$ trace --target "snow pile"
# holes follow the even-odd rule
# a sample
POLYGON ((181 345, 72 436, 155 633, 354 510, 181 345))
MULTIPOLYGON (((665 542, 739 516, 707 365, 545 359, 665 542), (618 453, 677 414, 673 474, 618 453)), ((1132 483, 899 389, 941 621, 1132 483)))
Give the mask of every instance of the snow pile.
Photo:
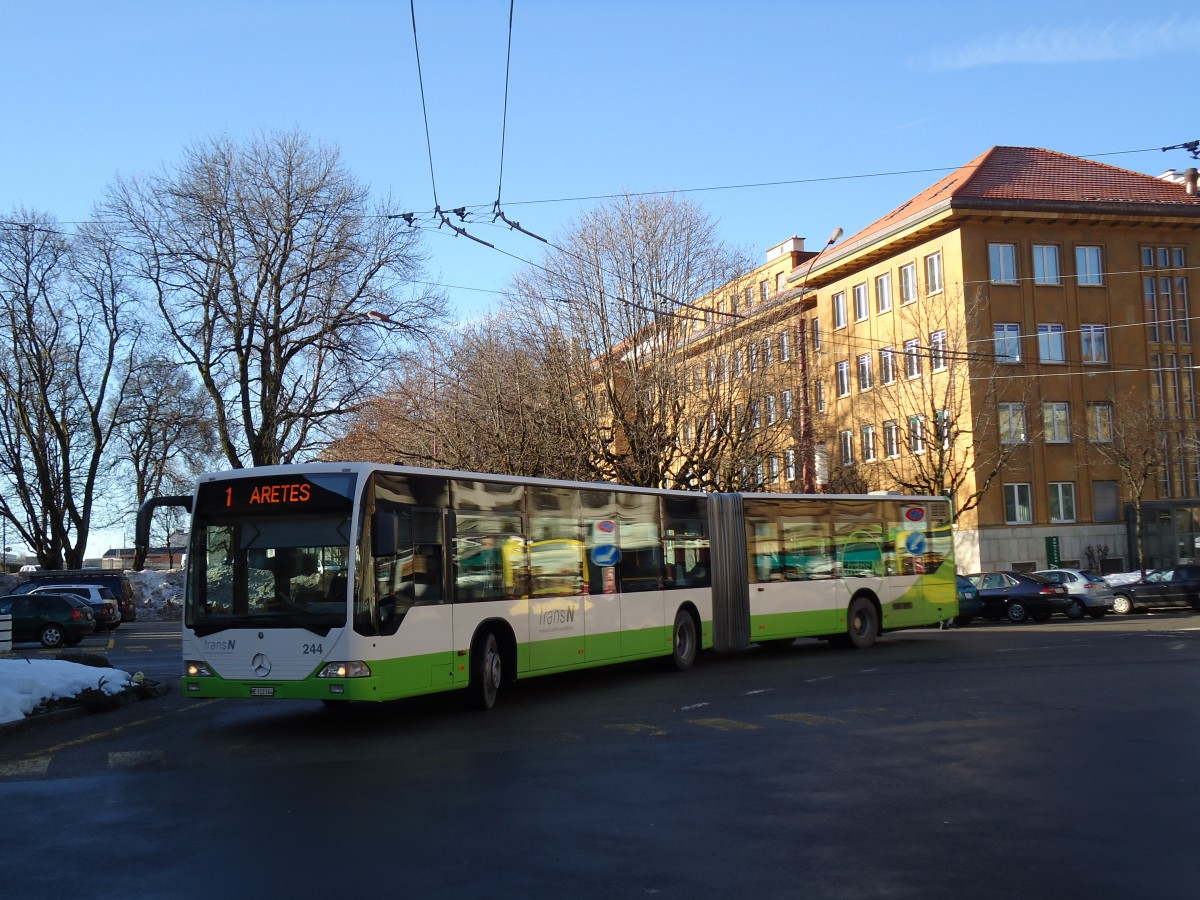
POLYGON ((49 701, 72 698, 89 691, 98 691, 106 695, 115 695, 133 686, 134 681, 128 672, 111 668, 103 668, 60 660, 0 658, 0 724, 19 720, 49 701))
POLYGON ((183 572, 178 570, 162 571, 126 572, 133 589, 138 621, 177 620, 180 616, 182 606, 184 577, 183 572))

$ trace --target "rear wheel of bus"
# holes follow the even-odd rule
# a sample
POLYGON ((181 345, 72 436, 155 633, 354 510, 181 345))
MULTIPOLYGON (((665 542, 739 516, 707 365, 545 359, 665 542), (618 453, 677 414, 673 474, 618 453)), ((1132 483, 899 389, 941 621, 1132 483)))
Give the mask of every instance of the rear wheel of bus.
POLYGON ((861 650, 872 646, 879 634, 879 616, 877 608, 870 598, 860 595, 852 599, 847 610, 847 631, 844 644, 861 650))
POLYGON ((502 659, 498 642, 494 633, 490 630, 477 637, 471 653, 471 675, 469 683, 469 693, 472 704, 481 710, 490 710, 495 704, 499 689, 504 677, 502 659))
POLYGON ((699 649, 698 628, 695 619, 688 609, 681 609, 677 612, 673 629, 673 639, 672 662, 676 670, 685 671, 691 668, 695 661, 699 649))

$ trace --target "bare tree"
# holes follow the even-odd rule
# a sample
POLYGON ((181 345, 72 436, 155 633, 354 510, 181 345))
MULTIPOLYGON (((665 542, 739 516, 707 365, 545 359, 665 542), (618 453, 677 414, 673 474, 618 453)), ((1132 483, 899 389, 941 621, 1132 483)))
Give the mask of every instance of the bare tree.
POLYGON ((732 393, 720 390, 705 368, 704 360, 721 356, 712 345, 719 340, 734 341, 737 329, 723 327, 736 318, 720 315, 693 302, 727 284, 749 268, 744 254, 719 241, 714 223, 695 204, 671 197, 635 198, 627 196, 601 206, 575 221, 540 264, 517 276, 511 310, 528 334, 540 337, 560 376, 578 410, 570 417, 576 429, 562 436, 573 448, 570 457, 590 459, 597 476, 625 484, 689 486, 712 483, 724 467, 715 461, 741 434, 733 412, 732 393), (688 424, 700 421, 690 439, 680 439, 688 424))
MULTIPOLYGON (((167 357, 155 356, 140 362, 132 372, 123 403, 112 411, 117 424, 115 445, 119 468, 131 476, 135 509, 151 495, 182 492, 206 461, 213 458, 214 434, 209 396, 198 387, 188 371, 167 357)), ((147 547, 137 546, 133 563, 135 571, 144 568, 147 547)), ((177 527, 177 523, 169 523, 166 528, 177 527)))
POLYGON ((1134 506, 1134 531, 1138 561, 1144 576, 1145 566, 1143 523, 1143 503, 1148 485, 1162 472, 1165 465, 1163 410, 1144 387, 1130 387, 1113 393, 1110 398, 1089 403, 1086 418, 1075 425, 1077 439, 1087 447, 1089 455, 1116 468, 1123 491, 1134 506))
POLYGON ((108 410, 121 404, 141 322, 123 282, 118 252, 111 236, 100 227, 84 227, 70 241, 50 218, 23 210, 13 214, 12 220, 25 224, 0 226, 0 332, 8 349, 0 362, 0 445, 4 483, 0 493, 0 515, 12 524, 44 568, 81 567, 97 505, 98 489, 110 463, 107 454, 115 425, 108 410))
POLYGON ((416 234, 388 202, 371 208, 367 190, 347 173, 335 149, 314 145, 298 131, 261 136, 240 147, 226 137, 190 148, 178 170, 142 180, 119 181, 109 193, 107 212, 122 222, 137 263, 137 273, 148 286, 179 355, 211 399, 217 447, 231 466, 284 464, 313 452, 329 440, 342 417, 352 412, 382 384, 395 356, 397 336, 425 330, 444 314, 444 297, 417 284, 424 258, 416 234))

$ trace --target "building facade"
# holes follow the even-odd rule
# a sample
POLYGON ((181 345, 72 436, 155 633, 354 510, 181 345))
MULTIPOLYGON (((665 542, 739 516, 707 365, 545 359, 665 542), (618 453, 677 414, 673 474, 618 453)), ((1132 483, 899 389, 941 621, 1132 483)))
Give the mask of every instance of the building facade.
POLYGON ((777 366, 771 379, 743 389, 744 429, 764 436, 750 465, 763 490, 892 491, 942 493, 952 498, 957 513, 956 551, 963 570, 1042 567, 1076 562, 1116 570, 1134 563, 1126 529, 1126 507, 1135 500, 1200 498, 1192 300, 1200 251, 1200 204, 1194 171, 1171 181, 1037 148, 995 147, 853 235, 814 254, 795 238, 769 253, 768 263, 706 301, 728 311, 729 295, 738 294, 737 342, 721 353, 742 358, 724 364, 696 341, 697 365, 734 380, 777 366))

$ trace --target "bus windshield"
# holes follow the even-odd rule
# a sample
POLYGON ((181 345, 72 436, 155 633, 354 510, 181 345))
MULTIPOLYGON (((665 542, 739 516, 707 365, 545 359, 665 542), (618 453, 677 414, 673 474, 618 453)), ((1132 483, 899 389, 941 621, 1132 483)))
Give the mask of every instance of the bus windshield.
MULTIPOLYGON (((348 608, 348 584, 352 503, 347 486, 334 493, 322 489, 322 502, 298 510, 295 505, 266 506, 252 513, 238 498, 244 482, 202 484, 194 520, 188 562, 188 588, 185 601, 185 622, 198 636, 232 628, 302 628, 321 635, 346 624, 348 608)), ((293 490, 294 496, 312 499, 319 486, 305 482, 306 495, 293 490)), ((266 492, 254 496, 277 496, 266 492)))

